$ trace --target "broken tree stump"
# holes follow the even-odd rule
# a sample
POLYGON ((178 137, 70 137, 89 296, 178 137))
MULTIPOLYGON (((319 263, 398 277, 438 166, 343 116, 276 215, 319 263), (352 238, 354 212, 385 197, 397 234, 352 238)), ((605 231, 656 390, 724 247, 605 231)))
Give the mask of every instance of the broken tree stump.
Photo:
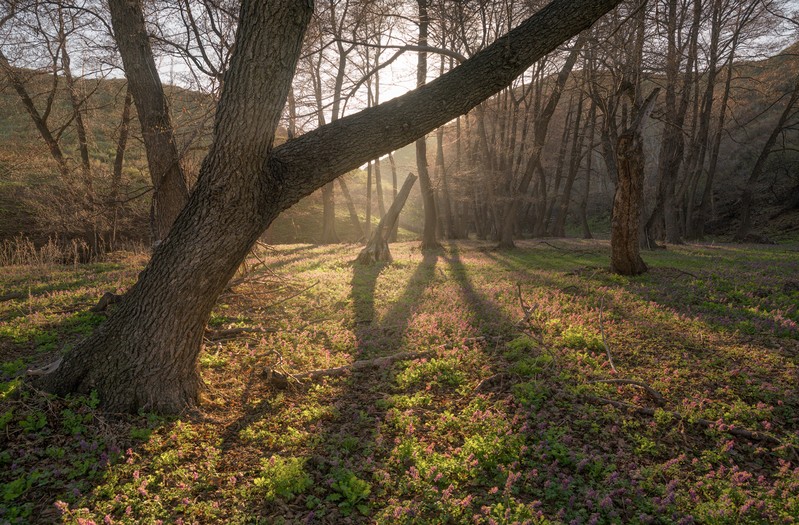
POLYGON ((400 191, 386 214, 382 219, 372 235, 366 245, 359 254, 355 261, 360 264, 373 264, 379 262, 391 262, 392 258, 390 252, 388 244, 388 240, 398 221, 399 214, 404 206, 411 189, 417 177, 411 173, 409 173, 400 191))

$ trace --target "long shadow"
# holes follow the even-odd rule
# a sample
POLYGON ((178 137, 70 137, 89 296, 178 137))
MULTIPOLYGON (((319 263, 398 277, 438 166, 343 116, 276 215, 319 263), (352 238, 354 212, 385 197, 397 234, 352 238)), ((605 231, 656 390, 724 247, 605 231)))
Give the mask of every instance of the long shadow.
MULTIPOLYGON (((324 417, 311 425, 313 434, 310 447, 306 449, 307 469, 317 485, 329 485, 332 476, 343 468, 367 478, 362 473, 366 467, 359 458, 368 457, 375 446, 374 426, 386 412, 377 402, 391 386, 391 379, 386 370, 369 370, 353 373, 343 380, 334 398, 325 400, 324 405, 331 417, 324 417)), ((380 278, 390 269, 390 265, 353 265, 353 275, 350 283, 355 340, 352 359, 358 360, 391 355, 399 349, 413 317, 416 305, 435 278, 438 254, 429 252, 416 267, 408 280, 402 293, 379 320, 376 304, 376 291, 380 278)), ((269 415, 276 392, 263 389, 263 378, 251 374, 243 393, 244 398, 266 394, 262 400, 255 404, 242 403, 247 409, 221 432, 221 453, 225 454, 242 445, 239 432, 249 425, 269 415)), ((259 519, 271 520, 281 517, 286 508, 266 504, 259 519)), ((300 404, 310 393, 301 391, 287 394, 292 396, 300 404)), ((314 522, 315 510, 305 510, 303 519, 314 522)), ((261 451, 263 457, 281 453, 279 449, 261 451)), ((227 470, 236 470, 228 465, 227 470)))
POLYGON ((485 298, 485 296, 477 291, 472 280, 469 276, 469 271, 461 259, 459 248, 454 244, 450 246, 449 255, 444 258, 448 265, 453 278, 460 286, 462 295, 473 313, 483 324, 479 328, 483 336, 490 337, 498 337, 512 327, 513 322, 508 316, 503 314, 499 305, 485 298))
MULTIPOLYGON (((533 283, 572 296, 575 302, 584 302, 594 326, 599 324, 599 295, 605 296, 605 330, 622 377, 658 383, 670 390, 668 409, 681 410, 683 402, 690 402, 696 391, 715 392, 720 382, 726 385, 727 394, 710 395, 708 400, 721 406, 740 399, 749 404, 774 403, 778 396, 776 384, 786 384, 786 370, 797 361, 799 345, 788 343, 798 335, 789 318, 773 314, 779 311, 778 299, 784 301, 787 295, 778 288, 783 283, 773 277, 796 275, 797 261, 789 257, 773 256, 768 262, 746 256, 736 262, 717 260, 712 252, 690 249, 652 259, 649 273, 635 278, 618 277, 602 269, 562 275, 558 280, 540 275, 533 283), (711 259, 712 264, 697 263, 696 257, 711 259), (688 266, 691 272, 678 269, 688 266), (754 304, 760 308, 746 308, 754 304)), ((524 253, 493 253, 485 254, 510 271, 518 271, 527 259, 524 253)), ((783 396, 777 412, 786 414, 799 409, 794 401, 783 396)))

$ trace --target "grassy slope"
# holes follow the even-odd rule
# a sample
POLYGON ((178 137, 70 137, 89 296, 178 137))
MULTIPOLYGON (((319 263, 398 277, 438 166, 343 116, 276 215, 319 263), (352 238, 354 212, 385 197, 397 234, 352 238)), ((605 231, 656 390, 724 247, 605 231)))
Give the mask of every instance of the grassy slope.
MULTIPOLYGON (((691 245, 645 255, 653 271, 634 280, 607 274, 607 244, 601 241, 554 241, 550 244, 527 242, 514 252, 496 253, 475 242, 448 244, 443 251, 422 256, 415 243, 394 245, 394 264, 369 268, 352 267, 353 247, 286 246, 264 254, 270 269, 259 268, 220 301, 208 327, 218 336, 224 328, 263 327, 267 333, 238 333, 207 344, 200 363, 209 388, 201 410, 166 420, 149 414, 113 420, 97 412, 93 397, 55 400, 24 389, 19 400, 2 393, 0 404, 0 521, 90 523, 293 523, 793 523, 799 516, 797 353, 799 349, 799 264, 795 246, 768 248, 691 245), (268 366, 292 372, 343 365, 357 359, 433 349, 436 355, 282 391, 270 388, 260 373, 268 366), (667 403, 651 417, 642 417, 588 401, 592 395, 654 408, 641 388, 589 382, 613 377, 643 381, 664 394, 667 403), (749 442, 724 432, 727 424, 773 435, 787 446, 749 442), (601 339, 603 329, 618 373, 611 373, 601 339), (710 429, 690 423, 697 417, 719 422, 710 429), (525 323, 517 287, 531 311, 525 323), (687 420, 675 421, 667 411, 681 413, 687 420)), ((0 360, 4 393, 17 389, 15 377, 29 364, 43 363, 103 319, 85 310, 104 290, 128 287, 145 260, 136 257, 98 265, 54 268, 16 267, 2 273, 0 295, 22 294, 0 303, 0 360)))

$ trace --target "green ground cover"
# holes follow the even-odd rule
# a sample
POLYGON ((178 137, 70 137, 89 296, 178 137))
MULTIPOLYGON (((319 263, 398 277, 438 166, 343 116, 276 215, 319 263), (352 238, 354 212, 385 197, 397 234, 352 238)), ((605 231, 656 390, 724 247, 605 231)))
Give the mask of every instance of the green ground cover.
POLYGON ((606 241, 523 241, 517 250, 497 253, 481 242, 453 242, 437 252, 421 254, 416 243, 394 244, 392 265, 354 267, 357 246, 280 246, 258 254, 267 266, 251 261, 248 274, 221 298, 214 312, 200 365, 208 388, 201 408, 173 419, 147 414, 120 417, 100 413, 95 395, 56 400, 21 384, 20 376, 28 367, 45 363, 101 323, 104 317, 87 311, 105 291, 122 291, 134 281, 146 259, 133 255, 94 265, 4 267, 0 278, 0 523, 611 523, 793 523, 799 520, 799 259, 796 246, 686 245, 644 255, 652 271, 638 278, 616 277, 605 270, 609 251, 606 241), (296 374, 400 353, 427 352, 427 356, 278 389, 262 374, 266 368, 296 374), (629 380, 649 385, 663 400, 638 386, 606 380, 629 380))

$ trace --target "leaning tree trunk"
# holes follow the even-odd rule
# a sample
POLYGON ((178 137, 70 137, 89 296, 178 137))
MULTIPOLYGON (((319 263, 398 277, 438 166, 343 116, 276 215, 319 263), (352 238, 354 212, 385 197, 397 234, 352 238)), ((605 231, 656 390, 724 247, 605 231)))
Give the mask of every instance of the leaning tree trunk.
POLYGON ((280 213, 314 191, 367 161, 399 148, 428 133, 490 97, 567 38, 586 28, 621 0, 556 0, 457 68, 420 89, 309 132, 272 149, 272 144, 301 48, 304 30, 311 18, 312 2, 243 0, 235 47, 216 114, 214 139, 191 196, 165 241, 156 249, 146 269, 109 319, 85 340, 70 350, 58 365, 34 381, 38 386, 55 393, 96 391, 105 410, 133 412, 144 409, 173 414, 197 403, 201 385, 197 364, 204 328, 214 303, 258 237, 280 213))
POLYGON ((373 264, 379 262, 391 262, 392 260, 388 244, 391 233, 398 221, 399 215, 404 206, 413 185, 417 177, 411 173, 406 179, 398 195, 393 202, 386 214, 384 214, 377 227, 366 245, 356 258, 356 262, 360 264, 373 264))
POLYGON ((611 271, 623 275, 638 275, 647 271, 647 267, 640 255, 640 236, 645 159, 643 148, 642 126, 652 109, 659 90, 656 88, 644 103, 634 124, 620 135, 616 148, 618 177, 612 213, 611 234, 611 271))

